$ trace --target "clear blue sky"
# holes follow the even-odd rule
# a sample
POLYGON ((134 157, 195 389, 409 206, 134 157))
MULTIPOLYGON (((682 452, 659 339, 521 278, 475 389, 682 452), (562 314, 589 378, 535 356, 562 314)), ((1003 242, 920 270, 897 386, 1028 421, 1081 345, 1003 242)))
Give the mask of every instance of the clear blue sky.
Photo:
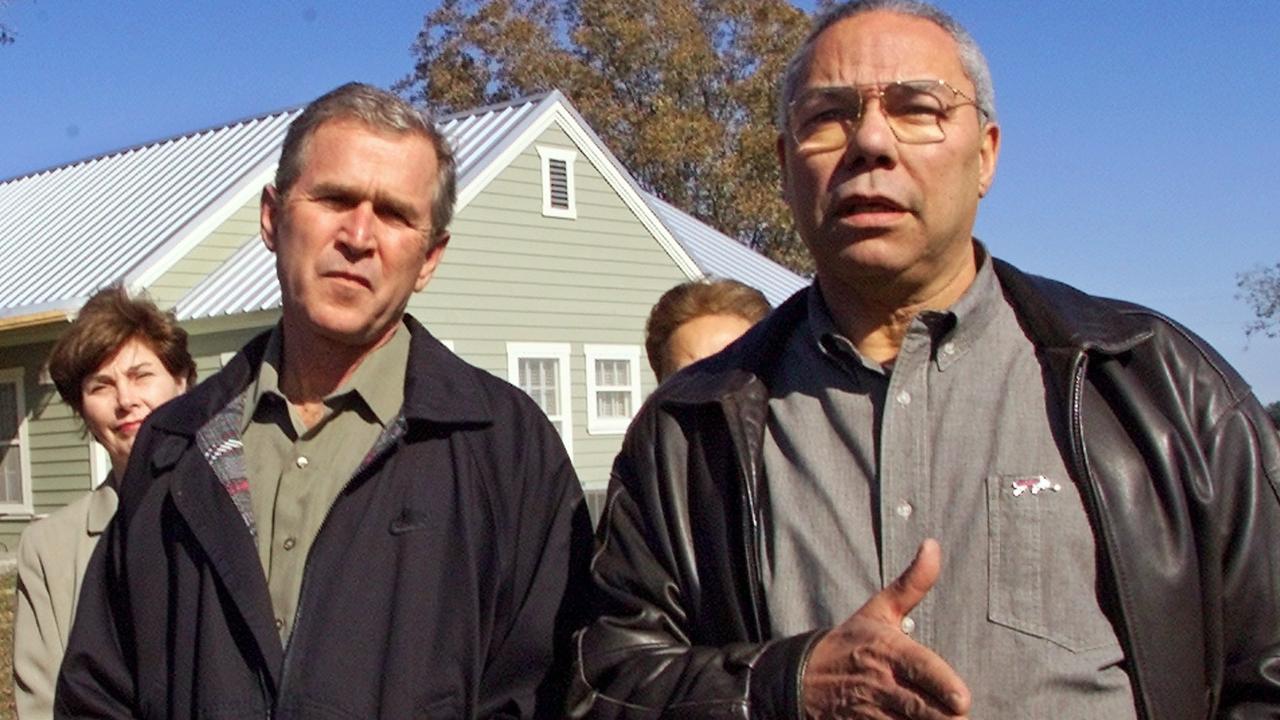
MULTIPOLYGON (((1262 0, 1222 3, 1175 0, 1155 4, 1084 0, 1073 2, 942 1, 942 5, 970 29, 987 52, 994 73, 1004 141, 996 184, 981 209, 977 232, 998 256, 1096 293, 1131 299, 1164 311, 1205 337, 1242 372, 1264 402, 1280 400, 1280 340, 1245 339, 1248 306, 1235 298, 1235 273, 1280 258, 1280 1, 1262 0)), ((381 2, 171 2, 163 0, 13 0, 0 6, 0 20, 18 33, 18 43, 0 49, 0 180, 128 146, 302 103, 352 78, 387 86, 411 70, 410 46, 431 3, 381 2)))

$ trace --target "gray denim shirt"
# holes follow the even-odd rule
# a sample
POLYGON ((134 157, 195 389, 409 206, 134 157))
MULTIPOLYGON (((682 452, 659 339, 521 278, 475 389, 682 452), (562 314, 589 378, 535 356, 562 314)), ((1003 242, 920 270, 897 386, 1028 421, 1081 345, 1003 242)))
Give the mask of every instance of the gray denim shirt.
POLYGON ((1043 369, 1000 288, 986 252, 973 285, 947 312, 924 312, 912 322, 891 371, 859 355, 834 326, 817 285, 810 290, 809 313, 790 338, 778 376, 770 379, 770 411, 765 440, 765 592, 774 634, 782 636, 839 624, 907 567, 924 538, 938 538, 943 550, 943 569, 939 581, 902 627, 950 663, 973 691, 975 718, 1124 718, 1136 715, 1118 638, 1099 604, 1095 542, 1081 498, 1064 465, 1058 442, 1064 435, 1048 416, 1043 369))

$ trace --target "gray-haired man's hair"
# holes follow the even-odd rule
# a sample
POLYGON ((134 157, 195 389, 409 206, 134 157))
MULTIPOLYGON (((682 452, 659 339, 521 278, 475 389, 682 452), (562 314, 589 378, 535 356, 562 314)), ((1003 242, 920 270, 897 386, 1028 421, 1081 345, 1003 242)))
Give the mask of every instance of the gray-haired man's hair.
POLYGON ((456 199, 456 159, 447 141, 428 116, 397 95, 370 85, 352 82, 342 85, 310 103, 290 125, 285 138, 274 182, 278 197, 285 197, 302 172, 311 136, 325 123, 343 120, 357 121, 374 130, 394 134, 415 133, 429 140, 436 155, 437 173, 431 205, 431 242, 438 240, 444 233, 451 219, 456 199))
MULTIPOLYGON (((972 36, 948 14, 933 6, 918 0, 856 0, 835 6, 817 18, 804 42, 791 58, 784 73, 778 98, 777 119, 778 127, 785 132, 788 124, 789 105, 794 98, 803 75, 807 70, 816 38, 827 29, 841 20, 872 11, 885 11, 915 17, 929 21, 940 27, 950 35, 957 44, 959 59, 968 78, 975 87, 975 103, 986 113, 985 122, 995 121, 996 116, 994 87, 986 58, 972 36)), ((906 80, 915 78, 891 78, 895 80, 906 80)))

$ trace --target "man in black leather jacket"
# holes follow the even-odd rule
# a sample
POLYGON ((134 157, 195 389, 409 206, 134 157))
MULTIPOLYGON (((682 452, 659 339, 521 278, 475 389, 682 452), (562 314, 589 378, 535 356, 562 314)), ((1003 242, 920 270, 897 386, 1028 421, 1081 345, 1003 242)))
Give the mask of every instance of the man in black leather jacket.
POLYGON ((917 3, 877 0, 839 5, 820 20, 783 80, 780 149, 786 197, 817 268, 816 281, 724 352, 677 375, 655 393, 631 428, 615 465, 592 566, 597 617, 579 636, 569 711, 573 717, 771 718, 1134 717, 1142 718, 1273 717, 1280 708, 1280 499, 1280 442, 1248 386, 1213 351, 1175 323, 1145 308, 1091 296, 992 259, 971 236, 978 201, 992 183, 999 144, 989 74, 973 40, 947 16, 917 3))

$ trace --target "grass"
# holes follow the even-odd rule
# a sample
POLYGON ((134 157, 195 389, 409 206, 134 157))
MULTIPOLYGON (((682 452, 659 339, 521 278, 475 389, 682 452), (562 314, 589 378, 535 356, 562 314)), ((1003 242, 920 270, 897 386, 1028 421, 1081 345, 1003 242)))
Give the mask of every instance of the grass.
POLYGON ((0 720, 11 720, 16 717, 12 680, 12 650, 14 615, 16 571, 10 570, 0 576, 0 720))

